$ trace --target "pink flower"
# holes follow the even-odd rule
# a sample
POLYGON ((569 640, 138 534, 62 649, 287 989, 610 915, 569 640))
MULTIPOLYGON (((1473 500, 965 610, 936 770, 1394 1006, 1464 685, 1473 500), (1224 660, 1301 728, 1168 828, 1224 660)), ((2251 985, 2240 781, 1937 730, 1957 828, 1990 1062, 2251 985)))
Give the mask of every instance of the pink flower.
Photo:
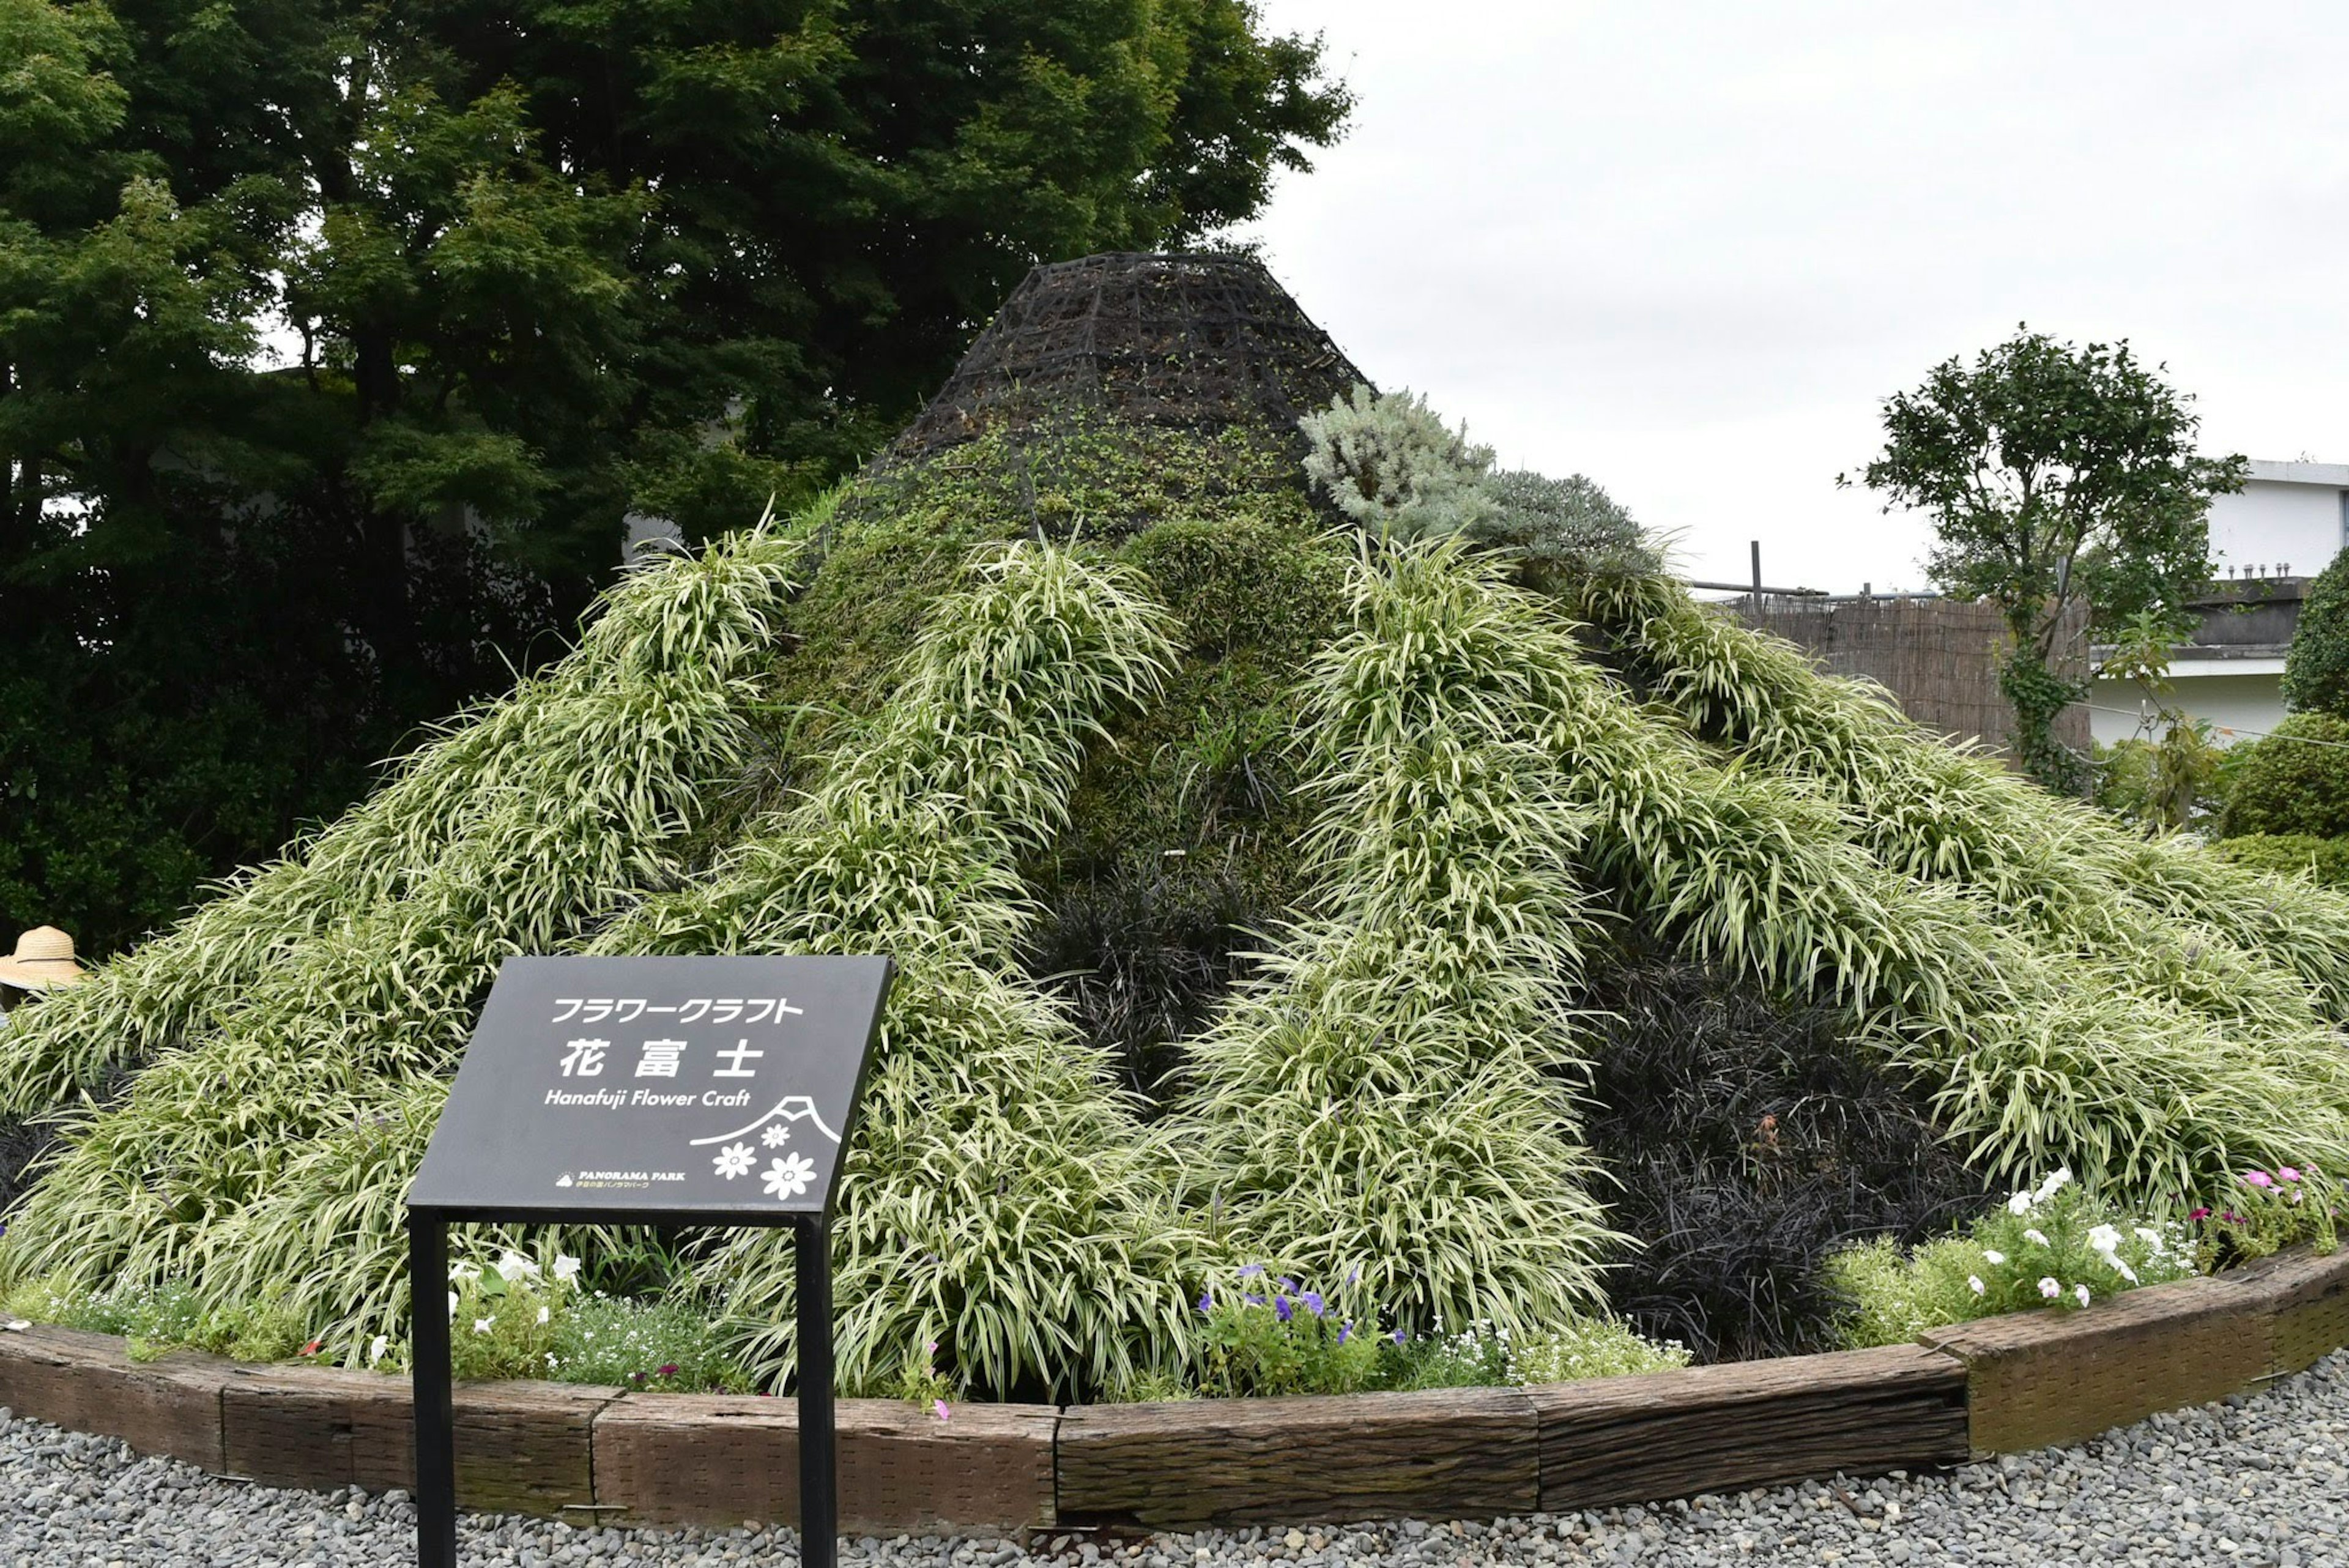
POLYGON ((2265 1170, 2254 1170, 2245 1174, 2242 1179, 2247 1183, 2257 1188, 2265 1189, 2272 1187, 2274 1182, 2265 1170))
POLYGON ((937 1419, 942 1422, 947 1421, 950 1417, 949 1405, 942 1398, 934 1400, 933 1408, 937 1419))
POLYGON ((2189 1221, 2198 1221, 2209 1216, 2211 1210, 2208 1206, 2195 1208, 2188 1216, 2189 1221))
POLYGON ((2297 1169, 2289 1166, 2280 1166, 2276 1174, 2282 1181, 2296 1182, 2300 1180, 2302 1173, 2297 1169))

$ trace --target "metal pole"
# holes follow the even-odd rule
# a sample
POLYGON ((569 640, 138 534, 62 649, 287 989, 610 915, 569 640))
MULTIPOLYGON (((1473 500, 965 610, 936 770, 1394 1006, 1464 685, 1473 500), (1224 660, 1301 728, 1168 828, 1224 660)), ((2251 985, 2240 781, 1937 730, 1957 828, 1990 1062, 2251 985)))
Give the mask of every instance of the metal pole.
POLYGON ((1750 541, 1751 552, 1753 609, 1756 621, 1760 619, 1763 608, 1764 594, 1760 544, 1758 540, 1750 541))
POLYGON ((410 1210, 409 1217, 412 1322, 412 1387, 419 1568, 457 1568, 457 1536, 450 1324, 445 1298, 449 1274, 445 1227, 435 1212, 410 1210))
POLYGON ((833 1355, 828 1229, 823 1216, 814 1215, 795 1227, 801 1538, 802 1568, 836 1568, 837 1508, 833 1404, 833 1355))

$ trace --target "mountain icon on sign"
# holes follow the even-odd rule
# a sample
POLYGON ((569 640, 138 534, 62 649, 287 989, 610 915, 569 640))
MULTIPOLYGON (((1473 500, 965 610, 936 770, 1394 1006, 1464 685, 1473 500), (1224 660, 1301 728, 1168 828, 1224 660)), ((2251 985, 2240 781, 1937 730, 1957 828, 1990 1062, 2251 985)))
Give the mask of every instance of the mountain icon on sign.
POLYGON ((569 1188, 574 1186, 574 1179, 571 1174, 566 1173, 554 1184, 559 1188, 569 1188))

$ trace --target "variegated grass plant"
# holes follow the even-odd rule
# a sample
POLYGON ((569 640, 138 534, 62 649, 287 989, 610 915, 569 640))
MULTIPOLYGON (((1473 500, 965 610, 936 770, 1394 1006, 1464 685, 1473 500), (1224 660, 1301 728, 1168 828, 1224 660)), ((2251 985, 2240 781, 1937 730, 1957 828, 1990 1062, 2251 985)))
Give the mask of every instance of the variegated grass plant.
POLYGON ((1195 1097, 1161 1134, 1185 1163, 1187 1201, 1206 1211, 1232 1254, 1304 1278, 1337 1281, 1389 1312, 1406 1333, 1487 1319, 1523 1333, 1565 1321, 1599 1303, 1602 1254, 1615 1243, 1589 1191, 1590 1163, 1575 1141, 1573 997, 1593 927, 1572 870, 1589 817, 1568 802, 1533 735, 1541 724, 1537 691, 1446 551, 1409 546, 1364 561, 1353 579, 1354 628, 1313 663, 1302 703, 1307 770, 1322 807, 1310 846, 1322 896, 1308 918, 1286 930, 1188 1054, 1195 1097))
MULTIPOLYGON (((212 931, 265 919, 269 907, 233 894, 155 948, 164 955, 117 982, 110 966, 90 984, 146 1018, 144 1040, 161 1050, 118 1105, 67 1109, 56 1162, 12 1220, 0 1272, 75 1286, 185 1279, 206 1294, 259 1278, 298 1292, 347 1355, 391 1319, 395 1262, 373 1243, 397 1232, 392 1217, 406 1169, 364 1158, 381 1117, 404 1127, 455 1059, 481 995, 504 956, 554 947, 610 910, 632 888, 675 879, 675 855, 746 748, 746 720, 789 593, 792 533, 762 528, 633 576, 615 590, 573 654, 410 763, 347 826, 323 836, 311 860, 272 873, 270 886, 336 887, 339 901, 308 924, 278 930, 259 964, 218 977, 200 1011, 181 1010, 169 979, 212 931), (342 1197, 373 1206, 370 1218, 349 1234, 320 1219, 342 1197), (353 1193, 352 1159, 381 1191, 353 1193)), ((89 1012, 50 1012, 45 1002, 10 1038, 25 1071, 57 1080, 85 1073, 98 1051, 89 1012)))
MULTIPOLYGON (((644 902, 598 940, 602 951, 884 952, 899 961, 857 1134, 846 1152, 833 1233, 839 1375, 844 1388, 883 1391, 903 1381, 907 1355, 935 1360, 956 1386, 1071 1395, 1125 1387, 1179 1365, 1192 1331, 1186 1286, 1200 1275, 1198 1234, 1177 1215, 1105 1052, 1074 1035, 1056 998, 1018 971, 1015 950, 1036 911, 1014 868, 1020 850, 1047 843, 1063 826, 1075 772, 1107 715, 1154 694, 1172 659, 1171 621, 1126 567, 1086 563, 1063 549, 1013 546, 936 606, 902 669, 898 689, 799 807, 767 820, 688 888, 644 902)), ((741 1233, 704 1260, 700 1280, 740 1326, 744 1358, 760 1377, 780 1380, 793 1366, 792 1249, 772 1233, 741 1233)))

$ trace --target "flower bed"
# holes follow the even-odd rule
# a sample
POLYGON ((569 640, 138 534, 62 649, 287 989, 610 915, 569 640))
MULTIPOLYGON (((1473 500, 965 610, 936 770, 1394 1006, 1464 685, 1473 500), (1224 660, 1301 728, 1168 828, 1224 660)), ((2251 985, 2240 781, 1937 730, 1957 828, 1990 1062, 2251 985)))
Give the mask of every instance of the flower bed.
MULTIPOLYGON (((1919 1469, 2084 1438, 2158 1411, 2203 1402, 2302 1369, 2349 1341, 2349 1256, 2291 1251, 2223 1275, 2150 1286, 2082 1309, 2023 1312, 1928 1332, 1917 1345, 1514 1387, 1078 1407, 959 1404, 946 1422, 903 1401, 846 1400, 840 1405, 842 1519, 852 1532, 1009 1531, 1094 1521, 1173 1527, 1223 1521, 1394 1516, 1492 1517, 1734 1490, 1814 1477, 1919 1469)), ((472 1510, 559 1512, 626 1522, 793 1521, 797 1428, 791 1401, 533 1383, 460 1385, 457 1405, 460 1499, 472 1510)), ((0 1401, 16 1411, 274 1485, 404 1487, 411 1475, 408 1388, 403 1379, 314 1366, 251 1366, 190 1351, 134 1362, 120 1338, 35 1327, 0 1337, 0 1401)))

